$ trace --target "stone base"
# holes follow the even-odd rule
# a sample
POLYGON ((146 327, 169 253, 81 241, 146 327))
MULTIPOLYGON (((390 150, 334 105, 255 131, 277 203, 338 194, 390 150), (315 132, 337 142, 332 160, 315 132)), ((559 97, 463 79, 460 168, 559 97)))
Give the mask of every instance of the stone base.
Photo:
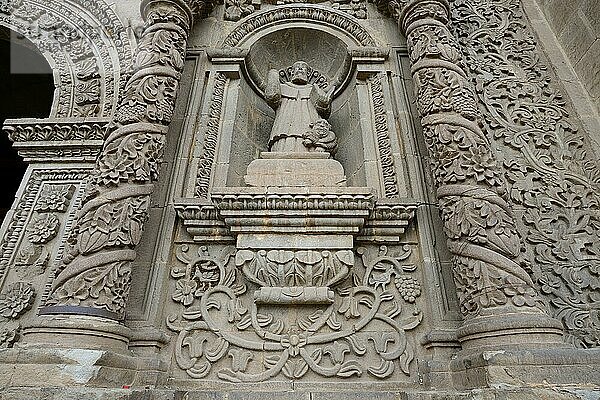
POLYGON ((329 158, 329 154, 320 152, 306 153, 281 153, 267 152, 261 154, 261 158, 251 162, 248 167, 245 182, 248 186, 261 187, 325 187, 346 186, 346 179, 342 165, 336 160, 329 158))
POLYGON ((467 400, 600 400, 600 349, 532 349, 485 351, 468 355, 460 354, 447 366, 452 381, 444 385, 432 378, 432 362, 424 359, 419 360, 418 381, 395 382, 391 381, 353 382, 352 379, 327 382, 306 380, 262 383, 232 383, 217 381, 170 378, 168 364, 156 357, 137 357, 100 350, 65 348, 25 348, 0 349, 0 400, 67 400, 198 400, 202 399, 229 400, 263 399, 276 400, 467 400))
POLYGON ((6 388, 0 389, 0 399, 5 400, 121 400, 597 400, 600 395, 600 391, 589 388, 557 388, 548 387, 544 388, 499 388, 458 392, 449 390, 425 391, 408 391, 398 390, 382 392, 365 391, 365 389, 350 391, 309 391, 300 389, 285 391, 264 391, 256 392, 244 390, 226 391, 176 390, 135 388, 129 389, 54 388, 6 388))
POLYGON ((37 318, 35 323, 23 327, 23 339, 20 345, 24 347, 43 348, 72 348, 109 351, 116 353, 128 354, 128 346, 131 335, 130 329, 117 322, 98 317, 75 315, 66 315, 58 316, 42 315, 37 318))
MULTIPOLYGON (((451 363, 454 387, 467 389, 482 388, 558 388, 563 387, 571 389, 587 390, 591 389, 600 390, 600 349, 588 349, 584 350, 568 348, 560 349, 542 349, 530 349, 485 351, 468 354, 460 353, 451 363)), ((596 397, 582 397, 580 398, 600 399, 600 392, 597 392, 596 397)), ((565 397, 576 399, 580 397, 565 397)), ((556 397, 546 397, 552 399, 556 397)))

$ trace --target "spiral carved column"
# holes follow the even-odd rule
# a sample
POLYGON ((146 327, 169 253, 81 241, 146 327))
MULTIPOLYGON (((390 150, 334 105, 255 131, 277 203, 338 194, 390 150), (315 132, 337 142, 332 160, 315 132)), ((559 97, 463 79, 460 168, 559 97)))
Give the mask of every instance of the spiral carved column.
POLYGON ((131 281, 131 263, 136 257, 135 247, 139 244, 150 204, 150 197, 157 179, 167 131, 172 118, 181 75, 184 65, 187 41, 194 17, 205 11, 210 4, 196 0, 144 0, 142 4, 142 12, 145 22, 144 30, 137 49, 133 72, 128 81, 114 118, 115 128, 107 139, 92 175, 72 234, 68 241, 63 261, 42 314, 82 314, 118 320, 123 319, 131 281))
POLYGON ((407 39, 419 113, 437 187, 437 193, 448 246, 453 256, 453 273, 465 322, 459 332, 459 339, 465 348, 488 346, 500 347, 511 344, 534 345, 561 341, 561 328, 559 323, 547 316, 532 280, 519 261, 520 241, 511 207, 506 198, 506 187, 501 170, 478 120, 477 97, 461 64, 461 58, 457 43, 448 28, 449 6, 445 0, 415 0, 404 3, 391 3, 391 9, 407 39))

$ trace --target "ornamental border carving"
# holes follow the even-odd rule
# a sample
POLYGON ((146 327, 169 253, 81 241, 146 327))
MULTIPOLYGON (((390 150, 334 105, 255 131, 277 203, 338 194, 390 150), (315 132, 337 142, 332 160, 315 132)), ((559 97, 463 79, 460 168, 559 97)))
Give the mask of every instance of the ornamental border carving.
POLYGON ((382 175, 386 198, 394 198, 399 196, 399 192, 395 166, 391 146, 391 142, 384 95, 382 78, 381 73, 369 79, 369 87, 371 96, 376 136, 380 162, 382 170, 382 175))
POLYGON ((309 5, 300 5, 296 4, 291 6, 281 6, 267 11, 254 14, 242 21, 238 27, 228 35, 223 44, 225 47, 238 47, 248 37, 258 30, 266 26, 284 22, 293 19, 298 19, 306 21, 312 21, 328 25, 333 26, 347 33, 360 45, 370 47, 376 47, 377 44, 374 38, 361 25, 356 19, 343 12, 331 9, 326 9, 309 5))
POLYGON ((88 171, 75 170, 37 170, 33 171, 24 190, 20 200, 16 206, 13 213, 10 217, 10 221, 0 241, 0 283, 4 280, 11 262, 14 256, 27 224, 38 196, 38 193, 45 181, 79 180, 82 181, 87 177, 88 171))
POLYGON ((55 77, 56 92, 51 116, 60 117, 81 117, 110 116, 116 104, 123 74, 123 66, 129 66, 132 62, 132 53, 130 41, 126 29, 110 6, 103 1, 75 0, 68 2, 53 0, 0 0, 0 24, 16 32, 31 41, 48 61, 56 72, 55 77))
POLYGON ((217 73, 214 86, 206 128, 203 136, 204 140, 202 154, 197 167, 197 175, 195 193, 195 197, 207 198, 210 187, 211 174, 214 163, 215 153, 221 128, 220 124, 224 103, 225 88, 229 80, 223 73, 217 73))

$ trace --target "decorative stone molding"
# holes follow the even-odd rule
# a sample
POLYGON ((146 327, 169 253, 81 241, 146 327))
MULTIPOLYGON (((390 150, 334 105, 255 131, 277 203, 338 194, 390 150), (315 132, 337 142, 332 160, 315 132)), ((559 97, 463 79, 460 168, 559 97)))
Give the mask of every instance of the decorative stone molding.
POLYGON ((224 74, 217 73, 214 86, 206 130, 204 136, 202 155, 199 161, 198 165, 195 195, 200 198, 208 198, 208 194, 213 166, 215 158, 216 147, 218 142, 221 125, 224 98, 226 85, 229 80, 224 74))
POLYGON ((357 21, 349 16, 344 12, 303 4, 294 4, 292 5, 285 5, 266 11, 253 14, 245 20, 241 22, 229 36, 224 40, 224 46, 229 47, 241 47, 248 36, 266 26, 282 21, 297 19, 330 25, 345 32, 353 38, 357 45, 372 47, 377 46, 377 43, 364 27, 357 21))
POLYGON ((67 2, 56 0, 1 0, 0 5, 0 23, 29 39, 49 61, 56 73, 56 81, 57 93, 51 117, 106 117, 111 116, 116 105, 123 74, 122 68, 131 66, 132 52, 126 30, 110 6, 103 1, 75 0, 67 2))
POLYGON ((400 241, 409 225, 414 218, 417 208, 417 204, 402 204, 395 201, 378 200, 371 214, 356 240, 360 242, 390 243, 396 243, 400 241))
POLYGON ((6 120, 2 129, 14 143, 14 146, 26 162, 71 161, 84 161, 93 162, 101 151, 103 142, 109 131, 108 120, 104 118, 87 118, 84 123, 81 119, 32 119, 6 120))
POLYGON ((561 333, 555 321, 546 316, 533 281, 519 260, 520 240, 515 226, 514 213, 506 199, 506 185, 488 140, 480 127, 476 95, 462 66, 460 51, 457 42, 448 29, 449 8, 446 0, 414 0, 407 2, 391 2, 390 6, 407 38, 411 66, 417 97, 417 108, 420 114, 426 143, 430 152, 442 219, 448 240, 447 244, 454 257, 454 275, 462 311, 466 319, 460 335, 464 347, 491 345, 480 330, 494 329, 495 345, 508 339, 510 335, 522 334, 521 343, 535 343, 540 340, 540 326, 548 343, 559 342, 561 333), (510 331, 503 332, 496 323, 510 317, 516 322, 510 331))
POLYGON ((391 141, 387 117, 387 110, 383 90, 382 77, 379 73, 368 80, 372 103, 375 126, 375 130, 379 155, 379 161, 382 169, 383 183, 386 198, 391 198, 398 197, 399 194, 396 169, 394 165, 394 160, 391 147, 391 141))
POLYGON ((92 176, 77 222, 69 239, 63 260, 42 314, 74 313, 87 314, 114 319, 123 319, 131 279, 131 263, 136 257, 135 247, 139 244, 144 224, 147 220, 150 197, 158 174, 158 166, 162 157, 166 132, 171 121, 185 58, 187 39, 195 16, 204 13, 212 4, 199 1, 167 0, 147 0, 142 3, 142 14, 146 23, 137 49, 133 73, 129 79, 115 117, 116 128, 107 139, 92 176))

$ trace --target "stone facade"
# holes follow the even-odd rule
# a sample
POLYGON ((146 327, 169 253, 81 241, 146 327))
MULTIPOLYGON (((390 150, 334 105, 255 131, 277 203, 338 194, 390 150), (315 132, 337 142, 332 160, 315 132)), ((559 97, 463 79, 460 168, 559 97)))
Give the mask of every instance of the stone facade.
MULTIPOLYGON (((0 399, 256 399, 600 399, 600 133, 594 84, 600 69, 585 59, 595 46, 557 26, 553 2, 525 0, 359 0, 322 2, 227 0, 223 4, 200 0, 132 0, 110 5, 101 0, 0 0, 0 23, 30 39, 54 67, 57 90, 50 119, 6 120, 4 130, 29 166, 14 206, 3 222, 0 241, 0 399)), ((593 13, 580 13, 592 35, 599 30, 593 13)))

